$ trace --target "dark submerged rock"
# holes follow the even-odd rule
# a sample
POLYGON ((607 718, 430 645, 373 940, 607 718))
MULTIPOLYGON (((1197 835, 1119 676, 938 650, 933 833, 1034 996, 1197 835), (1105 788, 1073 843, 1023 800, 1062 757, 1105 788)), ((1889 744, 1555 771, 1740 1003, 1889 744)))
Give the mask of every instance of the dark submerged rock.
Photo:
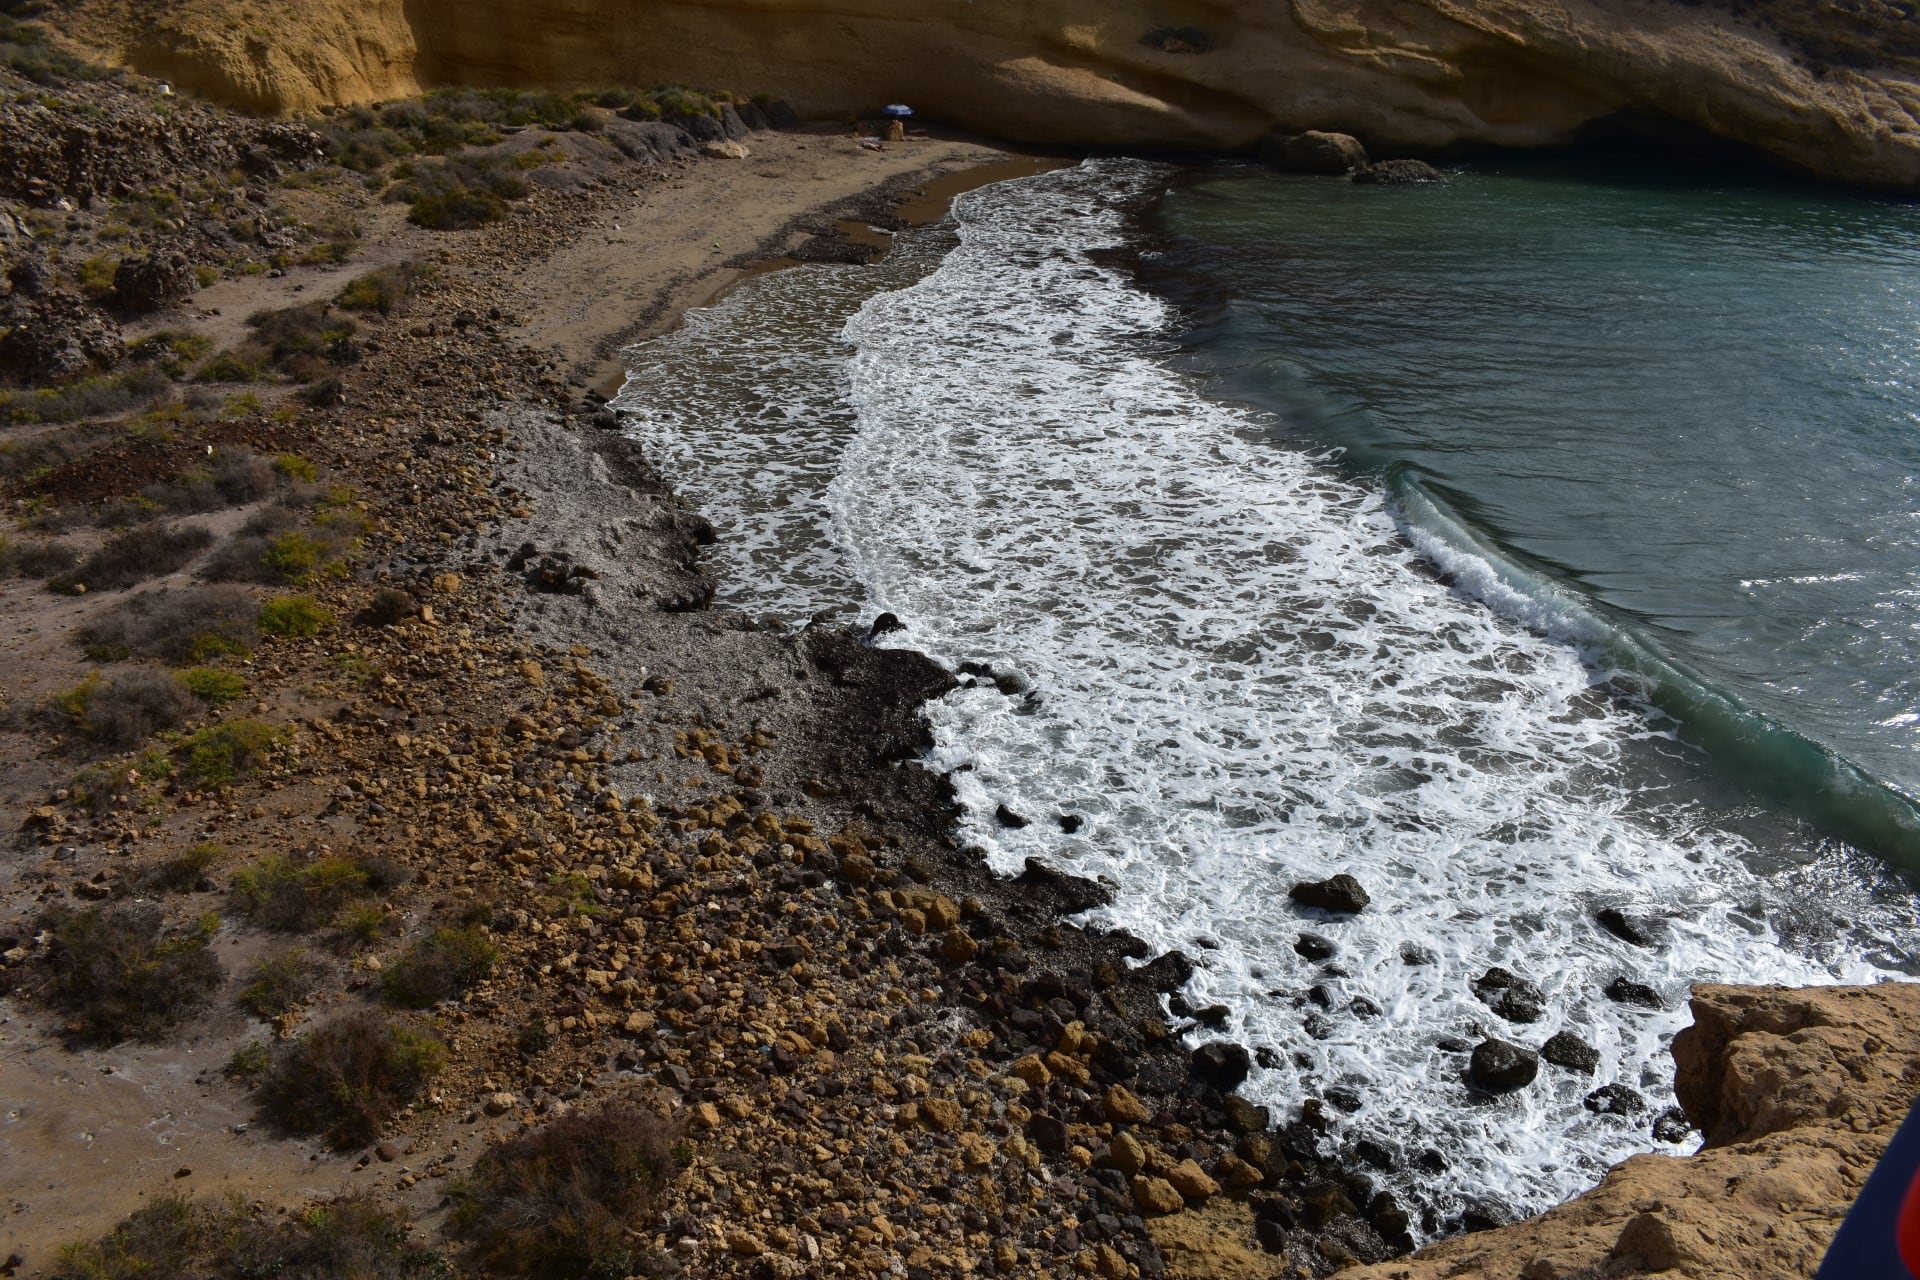
POLYGON ((1638 1115, 1646 1109, 1646 1102, 1637 1092, 1626 1086, 1615 1083, 1600 1087, 1586 1095, 1583 1103, 1587 1109, 1597 1114, 1623 1116, 1638 1115))
POLYGON ((1357 914, 1369 904, 1371 897, 1354 877, 1346 873, 1340 873, 1324 881, 1296 883, 1290 891, 1290 897, 1303 905, 1339 914, 1357 914))
POLYGON ((1518 1024, 1537 1022, 1546 1010, 1546 999, 1543 992, 1534 984, 1500 967, 1492 967, 1471 984, 1475 995, 1501 1017, 1518 1024))
POLYGON ((874 619, 870 627, 868 639, 876 639, 881 636, 906 629, 905 625, 893 612, 883 612, 874 619))
POLYGON ((1374 162, 1353 175, 1352 181, 1357 184, 1370 185, 1447 185, 1448 179, 1442 172, 1424 161, 1405 159, 1374 162))
POLYGON ((1594 920, 1613 935, 1633 945, 1652 948, 1658 944, 1661 928, 1660 922, 1654 918, 1625 912, 1617 907, 1607 907, 1595 912, 1594 920))
POLYGON ((1597 1050, 1570 1032, 1563 1030, 1554 1035, 1542 1046, 1540 1053, 1545 1060, 1557 1066, 1591 1075, 1596 1070, 1600 1056, 1597 1050))
POLYGON ((1603 990, 1607 998, 1615 1002, 1656 1010, 1664 1008, 1664 1003, 1657 992, 1650 986, 1621 977, 1617 977, 1603 990))
POLYGON ((1297 954, 1310 961, 1319 961, 1331 958, 1337 951, 1336 943, 1320 935, 1309 933, 1302 933, 1296 940, 1293 947, 1297 954))
POLYGON ((1031 820, 1010 809, 1006 804, 1002 803, 996 809, 995 816, 1000 825, 1012 829, 1020 829, 1030 825, 1031 820))
POLYGON ((1228 1042, 1211 1042, 1194 1050, 1191 1057, 1191 1072, 1196 1081, 1223 1093, 1229 1093, 1247 1078, 1251 1070, 1251 1057, 1244 1047, 1228 1042))

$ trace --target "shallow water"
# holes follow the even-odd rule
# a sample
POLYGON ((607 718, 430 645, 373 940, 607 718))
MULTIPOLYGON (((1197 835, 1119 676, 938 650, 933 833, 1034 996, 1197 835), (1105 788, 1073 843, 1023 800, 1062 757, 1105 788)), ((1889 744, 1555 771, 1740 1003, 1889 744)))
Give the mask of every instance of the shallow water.
POLYGON ((1614 1159, 1654 1146, 1648 1122, 1670 1099, 1670 1040, 1691 981, 1859 981, 1908 967, 1915 935, 1911 894, 1876 863, 1776 807, 1740 799, 1652 705, 1631 695, 1609 650, 1523 616, 1530 602, 1468 538, 1443 542, 1388 497, 1420 494, 1335 454, 1310 421, 1249 382, 1189 368, 1206 347, 1176 310, 1114 265, 1175 175, 1138 161, 1104 161, 963 196, 950 226, 914 234, 878 269, 807 268, 755 280, 668 337, 632 350, 620 406, 662 470, 719 525, 724 602, 795 622, 824 609, 898 613, 909 629, 893 639, 949 663, 987 662, 1007 680, 963 689, 932 706, 935 768, 954 770, 969 837, 1006 871, 1035 854, 1114 884, 1116 903, 1095 917, 1201 961, 1187 999, 1233 1008, 1225 1035, 1269 1052, 1244 1092, 1288 1110, 1309 1096, 1336 1097, 1334 1144, 1367 1136, 1396 1154, 1395 1184, 1445 1222, 1471 1196, 1534 1209, 1583 1189, 1614 1159), (1485 1031, 1535 1045, 1565 1027, 1601 1050, 1594 1077, 1547 1068, 1532 1088, 1497 1100, 1470 1094, 1456 1043, 1485 1031), (1497 963, 1544 987, 1550 1012, 1531 1027, 1506 1026, 1473 997, 1468 981, 1497 963), (1367 884, 1375 905, 1354 919, 1326 920, 1288 900, 1289 885, 1346 869, 1367 884), (1668 918, 1659 949, 1631 948, 1591 921, 1605 904, 1668 918), (1595 1117, 1581 1098, 1613 1081, 1644 1094, 1646 1115, 1595 1117), (1667 1008, 1634 1010, 1600 995, 1620 975, 1654 985, 1667 1008), (1332 938, 1338 954, 1317 965, 1293 949, 1302 931, 1332 938), (1001 804, 1035 821, 1014 831, 993 818, 1001 804))

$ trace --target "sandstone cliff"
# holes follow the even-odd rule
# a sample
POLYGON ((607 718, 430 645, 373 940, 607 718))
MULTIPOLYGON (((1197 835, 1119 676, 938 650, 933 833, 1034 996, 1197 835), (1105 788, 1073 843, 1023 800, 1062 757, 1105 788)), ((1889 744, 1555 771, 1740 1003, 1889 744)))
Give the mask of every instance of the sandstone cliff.
POLYGON ((1597 124, 1626 121, 1729 139, 1818 177, 1899 189, 1920 187, 1920 62, 1904 4, 1861 0, 1840 11, 1825 0, 1741 0, 1737 10, 1665 0, 1031 0, 300 0, 76 0, 72 32, 137 67, 255 109, 291 110, 404 95, 430 84, 557 85, 691 83, 781 94, 812 116, 837 117, 903 99, 939 119, 1017 140, 1085 145, 1243 147, 1275 128, 1349 130, 1379 150, 1558 144, 1597 124))
POLYGON ((1789 1280, 1811 1276, 1851 1202, 1920 1090, 1920 983, 1872 987, 1797 989, 1702 986, 1693 996, 1694 1025, 1675 1039, 1676 1087, 1690 1118, 1707 1133, 1707 1145, 1693 1157, 1640 1156, 1615 1167, 1597 1188, 1536 1218, 1494 1231, 1446 1240, 1407 1259, 1343 1272, 1343 1280, 1556 1280, 1669 1272, 1701 1280, 1789 1280))

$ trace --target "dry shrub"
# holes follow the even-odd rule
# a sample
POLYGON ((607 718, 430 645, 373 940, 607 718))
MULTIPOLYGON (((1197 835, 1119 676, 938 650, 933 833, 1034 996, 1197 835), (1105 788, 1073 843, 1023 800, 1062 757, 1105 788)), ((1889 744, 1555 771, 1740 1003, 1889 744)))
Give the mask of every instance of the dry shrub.
POLYGON ((238 586, 214 586, 150 592, 131 597, 89 625, 80 635, 89 655, 99 661, 114 661, 134 656, 154 658, 173 664, 202 661, 224 654, 244 655, 259 643, 259 604, 254 594, 238 586))
POLYGON ((451 1229, 472 1242, 476 1262, 483 1273, 578 1278, 624 1276, 647 1266, 646 1231, 657 1210, 660 1193, 677 1174, 677 1128, 630 1098, 615 1098, 593 1112, 573 1111, 484 1152, 469 1176, 454 1187, 451 1229))
POLYGON ((301 948, 296 947, 278 955, 262 958, 249 970, 247 983, 239 997, 241 1006, 263 1020, 271 1020, 296 1008, 315 988, 325 967, 301 948))
POLYGON ((429 1280, 450 1275, 439 1254, 410 1246, 411 1228, 403 1209, 379 1207, 368 1193, 355 1193, 281 1217, 235 1200, 208 1203, 173 1194, 158 1195, 97 1241, 69 1245, 61 1251, 49 1280, 155 1280, 159 1277, 203 1277, 209 1280, 256 1280, 268 1276, 294 1280, 429 1280))
POLYGON ((172 672, 145 666, 118 670, 92 688, 79 727, 94 741, 117 751, 132 748, 155 734, 171 728, 200 709, 195 697, 172 672))
POLYGON ((214 541, 212 534, 199 526, 157 525, 133 528, 113 535, 105 544, 74 569, 52 580, 49 584, 54 590, 71 593, 83 586, 90 591, 123 589, 146 579, 171 573, 185 566, 214 541))
POLYGON ((223 970, 208 946, 220 921, 211 914, 201 916, 192 931, 163 937, 160 911, 149 906, 79 910, 56 908, 43 917, 42 925, 52 934, 50 1000, 69 1015, 68 1031, 80 1040, 106 1045, 132 1037, 153 1039, 207 999, 223 979, 223 970))
POLYGON ((424 1008, 461 993, 491 974, 500 954, 478 926, 461 928, 442 928, 413 945, 400 960, 382 974, 382 993, 389 1002, 405 1007, 424 1008))
POLYGON ((142 878, 146 887, 163 892, 184 893, 198 889, 211 869, 225 854, 224 847, 214 843, 199 843, 151 868, 142 878))
POLYGON ((219 510, 260 500, 272 494, 280 484, 281 475, 273 460, 244 449, 219 450, 207 466, 185 469, 171 481, 152 485, 142 491, 143 504, 151 509, 179 513, 193 513, 219 510))
POLYGON ((66 544, 40 540, 30 540, 17 542, 0 540, 0 575, 29 578, 47 578, 73 569, 80 561, 79 554, 66 544))
POLYGON ((336 1148, 364 1145, 376 1139, 395 1112, 419 1096, 428 1082, 445 1064, 446 1050, 439 1040, 403 1021, 387 1019, 363 1009, 321 1027, 282 1047, 258 1088, 258 1099, 267 1115, 294 1134, 322 1134, 336 1148))

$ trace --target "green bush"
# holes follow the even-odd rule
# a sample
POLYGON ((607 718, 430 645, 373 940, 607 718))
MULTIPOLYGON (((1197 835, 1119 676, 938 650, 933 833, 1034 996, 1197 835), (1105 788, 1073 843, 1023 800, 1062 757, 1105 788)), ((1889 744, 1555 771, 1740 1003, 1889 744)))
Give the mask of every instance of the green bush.
POLYGON ((344 907, 373 890, 373 877, 361 863, 346 858, 330 857, 308 860, 273 854, 237 872, 233 879, 234 908, 264 927, 287 931, 309 931, 334 918, 344 907))
POLYGON ((429 270, 411 262, 380 268, 352 280, 334 301, 343 310, 376 311, 383 315, 389 315, 409 299, 420 281, 429 275, 429 270))
POLYGON ((208 944, 219 927, 218 916, 203 914, 190 931, 163 936, 160 911, 148 907, 115 909, 93 908, 76 912, 57 907, 40 922, 52 935, 50 1000, 71 1016, 66 1029, 79 1040, 110 1045, 130 1037, 155 1038, 207 999, 224 975, 208 944))
POLYGON ((285 739, 286 730, 257 720, 244 718, 226 721, 201 729, 179 743, 175 749, 183 780, 206 789, 225 789, 251 772, 269 750, 285 739))
POLYGON ((421 1095, 427 1083, 445 1067, 446 1050, 439 1040, 404 1021, 387 1019, 363 1009, 312 1031, 280 1050, 259 1086, 257 1096, 267 1115, 294 1134, 321 1134, 336 1148, 362 1146, 376 1139, 397 1110, 421 1095))
POLYGON ((479 927, 442 928, 412 946, 404 956, 382 973, 382 993, 389 1002, 403 1007, 424 1008, 459 994, 491 974, 500 954, 479 927))
POLYGON ((245 679, 239 674, 215 668, 195 667, 180 674, 180 681, 190 692, 215 706, 223 706, 245 695, 247 687, 245 679))
POLYGON ((285 638, 306 638, 315 636, 335 623, 334 615, 310 596, 293 595, 274 598, 261 607, 258 623, 259 629, 265 634, 285 638))
POLYGON ((64 423, 117 416, 149 404, 173 388, 166 369, 155 364, 140 364, 113 375, 91 375, 59 386, 17 391, 0 391, 0 423, 64 423))

